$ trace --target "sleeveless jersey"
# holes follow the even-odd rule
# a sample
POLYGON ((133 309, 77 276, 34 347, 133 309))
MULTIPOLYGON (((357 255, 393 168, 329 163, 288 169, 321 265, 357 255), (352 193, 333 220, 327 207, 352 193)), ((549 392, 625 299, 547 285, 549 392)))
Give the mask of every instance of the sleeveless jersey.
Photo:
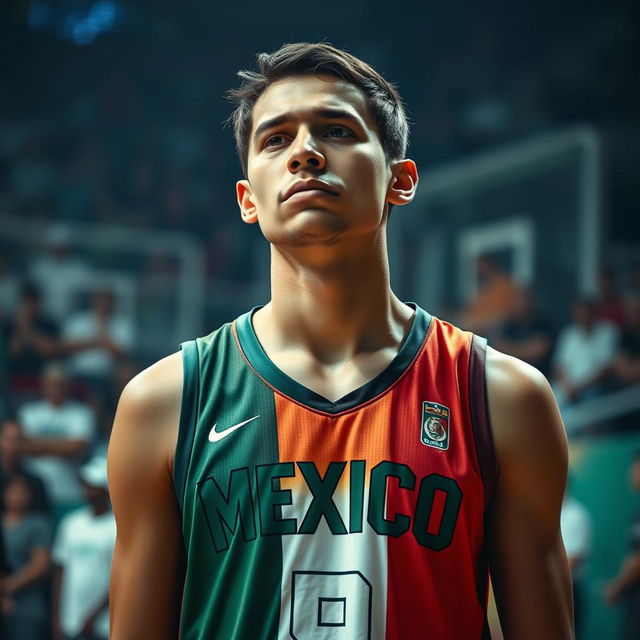
POLYGON ((181 640, 467 640, 489 638, 487 621, 488 573, 485 533, 485 512, 497 472, 488 419, 484 375, 485 341, 434 317, 413 304, 415 312, 411 327, 391 364, 370 382, 332 403, 286 375, 267 356, 253 331, 250 311, 207 336, 183 343, 184 383, 180 424, 174 467, 174 484, 182 514, 182 532, 187 558, 180 628, 181 640))

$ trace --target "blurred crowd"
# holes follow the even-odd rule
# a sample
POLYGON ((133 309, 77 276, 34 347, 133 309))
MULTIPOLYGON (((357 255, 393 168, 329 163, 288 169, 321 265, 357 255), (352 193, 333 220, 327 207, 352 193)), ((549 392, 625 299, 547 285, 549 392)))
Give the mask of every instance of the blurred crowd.
POLYGON ((59 228, 50 236, 47 251, 31 260, 28 271, 16 274, 5 261, 0 272, 0 511, 2 517, 0 543, 0 598, 1 638, 30 640, 108 638, 108 585, 116 529, 107 489, 106 450, 116 404, 122 388, 139 368, 131 354, 136 334, 133 318, 118 311, 115 293, 95 280, 93 268, 76 257, 59 228))
POLYGON ((640 384, 640 265, 629 264, 620 274, 611 269, 602 269, 599 275, 597 292, 590 296, 577 297, 571 301, 559 301, 569 317, 569 322, 559 327, 539 309, 534 289, 521 286, 488 254, 477 259, 478 292, 456 316, 456 321, 463 327, 488 337, 490 344, 497 349, 532 364, 546 375, 551 382, 561 410, 586 400, 600 396, 617 389, 640 384))

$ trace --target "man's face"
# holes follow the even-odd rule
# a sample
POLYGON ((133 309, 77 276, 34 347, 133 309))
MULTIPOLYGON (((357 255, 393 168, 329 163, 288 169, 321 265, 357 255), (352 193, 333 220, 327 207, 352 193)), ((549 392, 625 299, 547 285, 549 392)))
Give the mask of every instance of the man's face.
POLYGON ((68 386, 66 377, 62 372, 54 371, 46 372, 42 379, 42 389, 44 397, 51 402, 56 403, 64 401, 67 397, 68 386))
POLYGON ((113 296, 111 292, 105 291, 99 291, 94 294, 93 301, 93 306, 95 311, 99 314, 106 315, 110 314, 113 309, 113 296))
POLYGON ((4 456, 12 460, 18 457, 22 450, 23 436, 18 424, 11 420, 5 420, 0 429, 0 453, 4 456))
POLYGON ((248 157, 248 181, 242 180, 237 184, 238 198, 246 222, 259 222, 264 236, 274 244, 289 245, 332 244, 341 239, 375 230, 383 222, 387 193, 394 176, 390 163, 385 158, 376 124, 368 110, 363 92, 351 84, 330 76, 303 75, 285 78, 271 85, 259 98, 254 105, 248 157), (307 190, 287 198, 287 192, 297 181, 313 179, 321 180, 331 193, 321 190, 307 190))
POLYGON ((595 318, 595 313, 593 308, 588 304, 581 302, 579 302, 574 305, 574 322, 583 327, 591 327, 595 318))

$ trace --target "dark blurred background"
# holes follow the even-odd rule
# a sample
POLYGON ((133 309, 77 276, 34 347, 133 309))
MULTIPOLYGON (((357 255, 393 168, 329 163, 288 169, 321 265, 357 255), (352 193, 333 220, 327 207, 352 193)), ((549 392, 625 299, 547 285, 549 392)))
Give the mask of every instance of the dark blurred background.
MULTIPOLYGON (((487 336, 494 346, 536 364, 553 382, 571 444, 571 485, 563 535, 574 564, 580 638, 620 638, 633 608, 640 612, 640 582, 622 585, 618 567, 639 552, 636 451, 640 449, 640 185, 640 130, 638 4, 631 1, 480 3, 464 0, 442 3, 334 2, 294 5, 283 1, 230 3, 106 0, 5 1, 0 22, 0 377, 0 465, 6 485, 18 471, 26 473, 41 493, 39 538, 31 550, 53 544, 54 567, 61 570, 73 556, 64 554, 60 523, 80 507, 101 515, 76 473, 91 457, 104 458, 118 395, 128 380, 145 366, 176 350, 181 341, 209 332, 269 297, 268 247, 256 227, 241 224, 233 183, 241 177, 230 128, 223 125, 232 110, 223 93, 237 84, 236 71, 253 67, 256 52, 276 50, 284 42, 325 40, 366 60, 399 88, 412 122, 409 155, 418 165, 422 178, 416 202, 391 216, 389 238, 394 287, 403 298, 415 300, 434 313, 487 336)), ((58 624, 49 612, 60 605, 54 572, 45 563, 29 587, 6 587, 5 617, 15 617, 20 592, 43 590, 46 617, 34 594, 22 621, 40 616, 46 629, 58 624)), ((9 578, 33 559, 26 549, 4 572, 9 578)), ((10 535, 7 555, 18 553, 10 535)), ((5 529, 23 521, 14 514, 5 529)))

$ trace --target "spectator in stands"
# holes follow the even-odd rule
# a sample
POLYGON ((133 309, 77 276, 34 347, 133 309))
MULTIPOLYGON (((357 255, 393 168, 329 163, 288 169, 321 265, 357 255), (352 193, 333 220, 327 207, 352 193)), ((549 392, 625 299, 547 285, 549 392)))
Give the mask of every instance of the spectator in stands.
POLYGON ((3 339, 7 362, 6 362, 10 391, 16 394, 32 394, 37 390, 40 371, 45 363, 57 354, 59 348, 57 324, 41 311, 41 297, 38 288, 32 284, 28 284, 23 287, 18 306, 12 318, 3 328, 3 339))
POLYGON ((45 366, 42 376, 42 399, 27 403, 19 409, 18 417, 25 434, 24 449, 27 456, 27 468, 43 480, 51 498, 56 521, 67 511, 82 502, 83 493, 76 476, 77 467, 82 457, 88 450, 95 437, 95 418, 92 410, 87 406, 70 398, 69 391, 69 379, 63 364, 55 361, 45 366))
POLYGON ((640 384, 640 297, 628 299, 627 308, 627 321, 622 332, 618 351, 614 365, 614 373, 617 379, 623 384, 640 384))
POLYGON ((109 625, 108 610, 108 595, 111 563, 116 533, 116 523, 110 506, 107 484, 107 466, 105 457, 94 457, 79 470, 88 506, 70 513, 62 521, 53 545, 54 579, 52 620, 53 640, 81 637, 104 639, 108 638, 109 625))
POLYGON ((612 269, 605 268, 600 271, 598 281, 598 315, 599 319, 607 321, 621 328, 625 321, 625 311, 623 298, 619 293, 614 273, 612 269))
MULTIPOLYGON (((33 500, 33 510, 50 516, 50 504, 46 488, 41 478, 27 471, 25 464, 24 451, 24 435, 18 422, 13 417, 9 417, 0 422, 0 496, 2 494, 4 487, 12 476, 19 474, 30 484, 30 489, 33 500)), ((4 505, 0 502, 0 513, 4 512, 4 505)))
POLYGON ((479 257, 476 264, 479 289, 477 294, 461 312, 460 324, 466 329, 485 335, 500 326, 506 319, 513 306, 517 288, 511 276, 503 270, 495 259, 487 254, 479 257))
MULTIPOLYGON (((617 574, 605 587, 603 594, 605 601, 611 605, 624 604, 624 625, 623 640, 637 640, 640 636, 640 510, 636 510, 631 523, 629 539, 629 550, 623 561, 617 574)), ((640 492, 640 449, 635 454, 630 468, 629 481, 632 489, 636 492, 640 492)))
POLYGON ((3 501, 5 508, 2 517, 3 540, 9 572, 0 583, 2 593, 5 618, 5 631, 7 640, 47 640, 48 622, 48 610, 44 588, 44 579, 50 570, 50 522, 46 516, 34 510, 34 497, 29 479, 20 474, 14 474, 3 488, 3 501))
POLYGON ((537 311, 533 292, 527 288, 521 288, 515 292, 511 309, 505 322, 497 333, 496 338, 492 341, 495 348, 527 362, 531 364, 548 376, 553 342, 553 334, 549 324, 537 311))
POLYGON ((573 323, 563 329, 560 333, 553 357, 553 367, 555 376, 554 389, 558 402, 561 407, 598 395, 604 391, 609 380, 616 351, 618 335, 617 329, 610 323, 597 319, 597 302, 587 298, 577 300, 573 307, 573 323))
POLYGON ((585 564, 591 549, 591 518, 585 506, 569 494, 571 481, 569 480, 561 511, 561 532, 572 574, 575 636, 578 640, 582 639, 583 617, 583 586, 585 570, 585 564))
POLYGON ((47 245, 45 253, 36 258, 32 264, 29 274, 31 279, 39 285, 44 299, 44 308, 52 317, 60 323, 65 321, 73 310, 79 292, 91 290, 94 277, 91 267, 83 260, 75 255, 72 249, 73 232, 71 227, 64 225, 56 225, 50 229, 47 238, 47 245))
POLYGON ((63 351, 70 355, 69 362, 70 370, 75 377, 83 380, 100 395, 105 386, 109 384, 115 372, 117 360, 127 354, 134 342, 134 323, 127 317, 115 311, 115 295, 110 289, 102 288, 94 292, 91 310, 74 314, 63 326, 63 351))

